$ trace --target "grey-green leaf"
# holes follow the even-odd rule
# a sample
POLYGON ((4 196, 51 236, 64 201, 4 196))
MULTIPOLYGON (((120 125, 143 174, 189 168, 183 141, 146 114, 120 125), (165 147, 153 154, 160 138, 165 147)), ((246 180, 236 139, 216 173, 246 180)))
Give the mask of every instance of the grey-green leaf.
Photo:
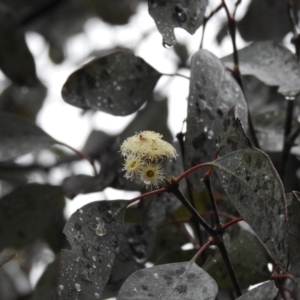
POLYGON ((216 282, 202 269, 198 267, 195 263, 187 262, 183 262, 157 266, 141 270, 134 273, 124 283, 119 293, 118 300, 151 300, 155 299, 166 300, 189 300, 187 299, 211 300, 215 299, 218 289, 216 282))
POLYGON ((294 192, 287 194, 288 213, 289 231, 290 254, 289 274, 290 273, 300 278, 300 267, 299 263, 300 259, 300 235, 299 231, 300 227, 300 192, 294 192))
POLYGON ((1 3, 0 8, 0 67, 4 74, 15 83, 21 85, 27 85, 29 86, 37 82, 37 79, 34 59, 26 43, 24 33, 22 30, 16 15, 9 7, 1 3))
POLYGON ((136 56, 129 51, 117 51, 105 56, 101 57, 92 61, 70 75, 63 87, 62 92, 63 99, 68 103, 75 106, 86 109, 93 108, 113 115, 124 116, 132 113, 139 109, 147 100, 151 95, 154 88, 161 75, 161 74, 152 67, 141 58, 136 56))
POLYGON ((174 33, 174 28, 178 27, 184 29, 190 33, 190 34, 194 34, 198 28, 202 25, 206 7, 209 1, 205 0, 193 0, 189 1, 181 0, 148 0, 148 5, 149 13, 154 20, 156 24, 158 30, 163 37, 163 43, 167 45, 172 46, 176 44, 176 39, 174 33))
MULTIPOLYGON (((286 113, 283 111, 272 111, 253 116, 252 120, 254 125, 256 134, 261 148, 262 149, 267 152, 281 152, 283 148, 284 129, 285 125, 286 113)), ((292 153, 296 155, 300 155, 300 146, 296 146, 291 149, 292 153)), ((293 120, 292 123, 294 129, 298 122, 295 120, 293 120)), ((298 137, 295 143, 299 145, 300 138, 298 137)))
POLYGON ((282 183, 269 157, 263 152, 257 149, 247 148, 230 153, 211 163, 214 167, 222 186, 228 197, 237 210, 245 220, 252 228, 269 250, 274 260, 281 263, 285 269, 287 265, 287 253, 288 249, 287 240, 287 223, 286 200, 282 183))
MULTIPOLYGON (((246 131, 248 126, 247 117, 247 105, 245 99, 241 90, 237 83, 227 71, 221 61, 214 55, 206 50, 200 50, 194 54, 192 59, 190 89, 188 103, 187 128, 185 148, 186 152, 186 166, 190 167, 200 163, 211 161, 213 159, 217 149, 218 135, 222 129, 224 120, 229 110, 236 104, 239 118, 245 131, 246 131)), ((199 190, 199 182, 205 171, 200 170, 194 173, 189 177, 193 185, 194 189, 199 190)))
POLYGON ((0 162, 10 160, 22 155, 48 147, 55 143, 54 139, 32 122, 21 118, 17 116, 3 113, 0 113, 0 162))
POLYGON ((31 184, 15 189, 14 191, 0 199, 0 251, 7 247, 13 247, 20 248, 25 246, 39 238, 46 229, 52 223, 58 212, 64 204, 64 199, 62 189, 57 186, 33 184, 31 184))
POLYGON ((67 223, 64 232, 71 247, 71 250, 62 250, 60 266, 60 274, 57 293, 59 300, 63 300, 76 299, 80 300, 93 299, 100 299, 107 282, 111 273, 114 262, 116 251, 118 245, 119 235, 122 231, 124 214, 129 201, 121 200, 115 200, 113 201, 98 201, 87 204, 75 212, 71 217, 67 223))
POLYGON ((250 140, 246 136, 240 121, 238 117, 237 116, 237 107, 235 106, 230 109, 223 123, 223 125, 221 133, 219 137, 219 147, 220 151, 222 147, 228 147, 233 151, 234 151, 245 148, 252 147, 250 140))
MULTIPOLYGON (((300 93, 300 65, 298 64, 296 56, 294 56, 292 52, 279 43, 270 41, 264 41, 262 42, 255 42, 248 46, 238 51, 240 71, 242 75, 253 75, 263 82, 267 85, 279 87, 278 92, 288 97, 294 97, 300 93)), ((228 67, 233 68, 233 59, 231 54, 222 59, 228 67)))
POLYGON ((273 281, 268 281, 259 286, 255 288, 243 295, 237 298, 237 300, 273 300, 276 296, 278 292, 278 290, 275 285, 273 281))

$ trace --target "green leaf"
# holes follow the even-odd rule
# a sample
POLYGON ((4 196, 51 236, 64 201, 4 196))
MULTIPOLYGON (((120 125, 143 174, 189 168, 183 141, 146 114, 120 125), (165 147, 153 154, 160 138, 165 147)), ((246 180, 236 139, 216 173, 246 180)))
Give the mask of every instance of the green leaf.
POLYGON ((268 281, 259 286, 255 288, 243 295, 237 298, 237 300, 273 300, 276 296, 278 292, 278 290, 275 285, 273 281, 268 281))
MULTIPOLYGON (((268 254, 256 236, 248 230, 243 229, 238 226, 233 229, 229 234, 224 237, 224 242, 227 249, 241 289, 245 289, 252 285, 262 282, 270 278, 271 274, 268 270, 267 264, 271 261, 268 254)), ((216 254, 206 263, 204 268, 216 281, 220 289, 228 290, 232 290, 232 283, 228 275, 228 272, 221 255, 219 251, 216 251, 216 254)))
POLYGON ((16 16, 10 8, 6 6, 1 3, 0 8, 0 67, 4 74, 15 83, 21 85, 27 85, 29 86, 37 82, 37 78, 35 68, 35 63, 32 55, 26 44, 25 37, 20 25, 16 16))
POLYGON ((99 110, 117 116, 124 116, 133 113, 145 103, 150 96, 161 74, 144 61, 142 58, 137 57, 132 53, 128 51, 117 51, 105 56, 101 57, 92 61, 70 75, 63 87, 62 92, 63 99, 70 104, 84 109, 91 108, 99 110))
POLYGON ((221 184, 229 199, 240 214, 256 233, 269 250, 274 260, 281 263, 285 269, 287 265, 287 253, 288 249, 287 238, 287 223, 286 200, 282 183, 268 156, 263 152, 257 149, 246 148, 238 151, 232 152, 209 164, 214 166, 221 184))
MULTIPOLYGON (((294 97, 300 93, 300 67, 294 54, 280 43, 269 41, 262 42, 255 42, 248 46, 238 51, 240 71, 242 75, 253 75, 263 82, 267 85, 279 87, 278 92, 285 96, 294 97)), ((228 67, 233 69, 233 59, 231 54, 222 59, 228 67)))
MULTIPOLYGON (((244 129, 246 131, 248 126, 247 117, 247 105, 242 92, 237 83, 227 71, 221 61, 215 56, 207 50, 200 50, 192 56, 190 89, 188 103, 187 128, 185 145, 186 159, 186 165, 189 167, 205 162, 212 161, 217 150, 218 134, 222 129, 225 118, 230 109, 237 104, 237 112, 244 129)), ((195 190, 201 190, 201 184, 198 184, 206 171, 199 170, 189 176, 195 190)))
POLYGON ((202 25, 206 7, 209 1, 205 0, 193 0, 189 1, 181 0, 173 0, 169 1, 163 0, 148 0, 148 5, 149 13, 154 20, 156 24, 158 30, 163 37, 163 43, 172 46, 176 44, 176 39, 174 33, 174 29, 177 27, 184 29, 191 34, 194 34, 198 28, 202 25))
POLYGON ((71 247, 71 251, 65 249, 61 251, 60 274, 58 286, 58 299, 63 300, 76 299, 80 300, 91 299, 100 299, 107 282, 111 273, 119 240, 119 235, 122 231, 124 214, 129 201, 123 200, 116 200, 112 201, 98 201, 87 204, 75 212, 71 217, 67 223, 64 232, 71 247))
POLYGON ((118 296, 118 300, 142 300, 151 299, 170 300, 168 299, 177 300, 200 299, 212 300, 216 297, 218 290, 216 282, 203 270, 194 263, 188 262, 181 263, 177 263, 157 266, 141 270, 134 273, 126 280, 121 289, 118 296))
POLYGON ((41 236, 41 235, 53 221, 58 211, 64 204, 64 200, 61 187, 48 185, 31 184, 15 189, 14 191, 0 199, 0 250, 1 250, 7 247, 13 247, 20 248, 25 246, 32 242, 41 236))
POLYGON ((45 132, 33 123, 17 116, 3 113, 0 113, 0 162, 10 160, 22 155, 29 153, 33 151, 37 151, 50 146, 55 143, 55 140, 45 132))

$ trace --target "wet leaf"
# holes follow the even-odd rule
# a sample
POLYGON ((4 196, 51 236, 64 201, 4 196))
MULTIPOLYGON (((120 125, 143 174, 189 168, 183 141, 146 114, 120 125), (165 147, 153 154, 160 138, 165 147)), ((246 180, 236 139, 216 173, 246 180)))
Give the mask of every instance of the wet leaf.
POLYGON ((282 183, 268 156, 263 152, 257 149, 247 148, 230 153, 211 163, 215 170, 220 180, 221 184, 229 199, 243 218, 252 228, 269 250, 274 260, 281 263, 284 268, 287 266, 287 231, 286 200, 282 183))
POLYGON ((148 261, 151 254, 153 250, 155 239, 156 234, 156 230, 151 229, 146 227, 139 224, 125 224, 124 228, 124 232, 120 236, 120 240, 116 255, 114 266, 110 279, 110 283, 118 282, 120 280, 124 280, 130 275, 137 270, 143 268, 145 263, 148 261))
POLYGON ((10 160, 22 155, 48 147, 55 143, 54 139, 41 129, 31 122, 16 116, 4 113, 0 113, 0 162, 10 160))
MULTIPOLYGON (((281 152, 283 148, 283 141, 286 113, 282 111, 274 111, 256 115, 252 118, 255 129, 256 134, 259 141, 259 145, 264 151, 275 152, 281 152)), ((293 147, 291 151, 293 154, 300 155, 300 146, 296 147, 293 147)), ((294 129, 298 122, 294 119, 292 123, 294 129)), ((299 136, 296 140, 296 144, 300 144, 300 139, 299 136)))
POLYGON ((240 149, 252 147, 250 140, 246 136, 239 119, 237 116, 237 109, 235 105, 233 108, 231 108, 226 117, 223 123, 223 125, 221 133, 219 137, 219 148, 221 151, 222 147, 228 147, 233 151, 239 150, 240 149))
POLYGON ((176 300, 201 299, 211 300, 215 299, 218 289, 217 285, 213 279, 203 270, 194 263, 188 262, 181 263, 177 263, 157 266, 137 271, 128 278, 123 285, 119 293, 118 300, 133 300, 158 299, 165 300, 169 299, 176 300))
POLYGON ((32 242, 40 236, 53 221, 58 211, 64 204, 64 200, 61 188, 56 186, 34 184, 30 184, 16 189, 14 191, 0 199, 0 250, 1 250, 7 247, 13 247, 20 248, 25 246, 32 242))
POLYGON ((119 240, 119 235, 122 231, 124 214, 129 201, 121 200, 115 200, 113 201, 98 201, 87 204, 73 214, 67 223, 64 232, 71 247, 71 250, 62 250, 60 266, 60 276, 58 286, 58 300, 79 299, 100 299, 113 267, 114 261, 119 240))
MULTIPOLYGON (((249 5, 246 13, 244 16, 237 24, 238 29, 243 39, 247 41, 260 40, 274 40, 281 41, 285 36, 291 30, 291 26, 290 22, 288 18, 288 14, 282 12, 287 10, 285 2, 280 0, 274 0, 270 1, 266 0, 252 0, 249 5)), ((292 2, 295 9, 299 8, 299 0, 292 2)))
POLYGON ((268 281, 246 293, 243 295, 237 298, 239 300, 254 300, 252 299, 259 300, 273 300, 276 296, 278 292, 278 290, 275 285, 273 281, 268 281))
MULTIPOLYGON (((294 97, 300 93, 300 67, 295 56, 289 49, 285 48, 282 44, 271 41, 265 41, 263 42, 255 42, 248 46, 238 51, 240 71, 242 75, 252 75, 256 77, 267 85, 274 86, 278 86, 278 92, 285 96, 294 97)), ((229 68, 233 68, 233 59, 231 54, 222 59, 229 68)))
POLYGON ((93 108, 113 115, 124 116, 133 113, 145 103, 150 96, 161 74, 148 64, 141 58, 128 51, 116 51, 107 56, 101 57, 92 61, 70 75, 62 90, 63 99, 70 104, 84 109, 93 108))
POLYGON ((158 30, 161 34, 163 38, 163 43, 167 45, 172 46, 176 44, 176 39, 174 33, 174 29, 178 27, 184 29, 191 34, 194 34, 198 28, 202 25, 206 7, 209 1, 205 0, 193 0, 189 1, 181 0, 173 0, 169 1, 163 0, 148 0, 148 5, 149 13, 154 20, 156 24, 158 30))
POLYGON ((300 259, 300 231, 299 233, 300 225, 300 192, 293 192, 286 195, 287 198, 288 210, 289 236, 290 250, 290 262, 288 272, 295 276, 300 277, 300 267, 299 263, 300 259))
POLYGON ((13 255, 4 256, 0 257, 0 267, 9 262, 17 257, 17 254, 11 254, 13 255))
POLYGON ((9 7, 5 5, 1 4, 0 9, 0 67, 4 74, 15 83, 21 85, 27 85, 29 86, 35 83, 37 79, 35 68, 35 63, 32 55, 26 44, 25 39, 24 33, 20 27, 19 21, 17 17, 9 7))
MULTIPOLYGON (((224 242, 227 249, 241 289, 245 289, 252 285, 262 282, 269 279, 271 275, 270 271, 268 269, 267 265, 271 260, 268 254, 255 235, 248 230, 243 229, 237 225, 229 234, 224 237, 224 242)), ((227 290, 232 290, 232 283, 228 275, 228 272, 221 255, 219 251, 216 251, 216 254, 206 263, 204 268, 216 281, 220 289, 227 290)))
MULTIPOLYGON (((219 59, 211 53, 205 50, 200 50, 192 57, 190 88, 188 104, 187 129, 185 146, 186 148, 186 161, 187 167, 212 160, 217 150, 218 134, 221 130, 228 111, 235 105, 237 105, 237 111, 245 132, 248 126, 247 119, 247 105, 241 90, 236 82, 227 71, 219 59)), ((194 172, 189 178, 195 190, 201 189, 199 182, 205 171, 201 171, 194 172)))

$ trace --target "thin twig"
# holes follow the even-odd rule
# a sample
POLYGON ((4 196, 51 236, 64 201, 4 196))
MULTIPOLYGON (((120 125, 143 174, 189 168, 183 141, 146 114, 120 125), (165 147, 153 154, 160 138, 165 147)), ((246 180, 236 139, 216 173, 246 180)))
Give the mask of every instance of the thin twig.
POLYGON ((188 201, 182 193, 179 188, 178 184, 174 181, 175 182, 171 182, 169 186, 167 188, 169 193, 171 193, 175 196, 176 196, 179 201, 189 210, 192 215, 200 224, 210 235, 215 235, 215 233, 212 227, 201 217, 197 211, 188 201))
POLYGON ((224 230, 231 226, 232 226, 232 225, 244 220, 244 218, 242 217, 238 217, 230 221, 223 225, 222 226, 221 228, 224 230))
POLYGON ((235 18, 231 16, 227 6, 225 0, 222 0, 222 4, 225 10, 227 16, 228 28, 232 43, 233 49, 233 63, 234 61, 233 75, 240 87, 243 93, 247 103, 248 109, 248 123, 250 136, 253 143, 256 148, 260 148, 259 145, 255 132, 254 128, 250 114, 250 111, 247 99, 246 98, 245 91, 243 86, 241 74, 240 75, 239 62, 238 53, 236 43, 236 22, 235 18))
MULTIPOLYGON (((178 140, 180 148, 181 153, 183 170, 186 170, 185 159, 185 153, 183 137, 184 136, 182 132, 181 132, 176 135, 176 136, 178 140)), ((188 177, 186 176, 185 178, 187 187, 188 195, 191 203, 194 208, 196 208, 195 202, 192 191, 191 184, 188 177)), ((204 244, 203 243, 203 240, 201 230, 198 223, 196 219, 193 218, 192 223, 193 221, 194 226, 200 245, 204 244)))
POLYGON ((241 289, 238 282, 235 272, 226 248, 223 241, 222 243, 218 243, 217 245, 222 257, 225 264, 230 278, 237 296, 239 296, 238 297, 242 295, 241 289))
POLYGON ((292 130, 293 115, 294 109, 294 100, 287 100, 286 119, 285 119, 284 140, 283 149, 281 157, 281 161, 279 169, 279 174, 281 178, 282 181, 284 181, 286 166, 289 157, 290 151, 293 145, 289 140, 289 136, 292 130))
POLYGON ((174 74, 162 73, 162 75, 169 76, 171 77, 176 76, 184 78, 190 80, 190 77, 186 76, 182 74, 176 73, 174 74))
POLYGON ((198 258, 203 252, 204 251, 212 244, 212 240, 210 238, 198 251, 195 255, 191 260, 191 262, 195 262, 198 258))
POLYGON ((93 159, 84 153, 80 151, 79 151, 65 143, 58 141, 54 141, 59 145, 64 146, 69 149, 71 150, 79 156, 84 159, 88 161, 91 165, 93 169, 94 173, 94 175, 97 175, 97 172, 93 159))
POLYGON ((218 5, 209 15, 210 16, 204 17, 202 31, 202 35, 199 49, 202 49, 203 47, 204 36, 207 22, 211 19, 213 15, 217 13, 223 6, 222 2, 221 4, 218 5))
POLYGON ((213 193, 211 185, 211 181, 209 176, 205 176, 203 180, 202 180, 206 187, 209 197, 212 208, 212 209, 214 212, 214 217, 215 225, 217 228, 220 227, 221 224, 219 216, 218 210, 215 199, 213 193))

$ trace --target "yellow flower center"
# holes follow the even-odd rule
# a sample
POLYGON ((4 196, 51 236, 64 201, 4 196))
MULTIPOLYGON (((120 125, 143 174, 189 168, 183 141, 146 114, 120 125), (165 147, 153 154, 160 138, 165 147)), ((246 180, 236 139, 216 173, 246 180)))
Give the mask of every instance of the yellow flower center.
POLYGON ((130 167, 133 168, 135 167, 137 162, 136 161, 132 161, 130 164, 130 167))
POLYGON ((149 178, 151 178, 155 176, 155 174, 153 170, 149 170, 146 172, 146 176, 149 178))

